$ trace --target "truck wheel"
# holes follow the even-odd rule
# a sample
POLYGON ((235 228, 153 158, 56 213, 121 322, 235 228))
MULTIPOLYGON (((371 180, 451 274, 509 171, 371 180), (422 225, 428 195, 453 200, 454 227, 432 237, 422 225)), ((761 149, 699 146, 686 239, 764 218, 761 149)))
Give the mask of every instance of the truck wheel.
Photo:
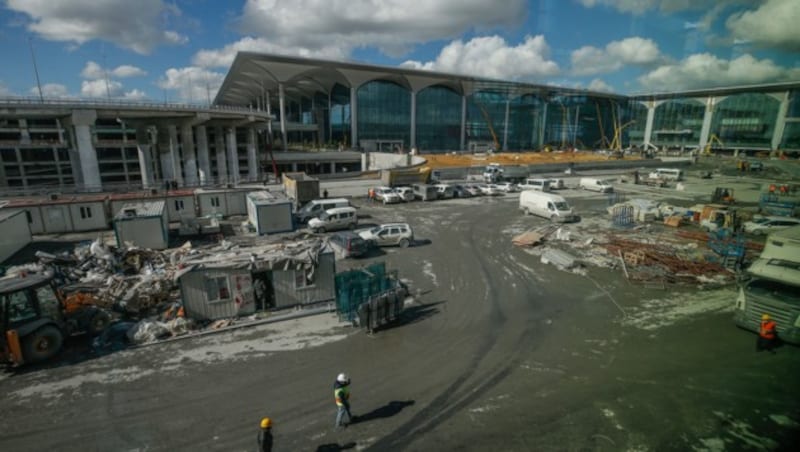
POLYGON ((59 352, 63 344, 64 337, 61 331, 53 325, 45 325, 32 333, 26 337, 23 342, 23 352, 25 361, 31 363, 43 361, 49 359, 59 352))
POLYGON ((111 319, 110 315, 105 311, 101 310, 97 310, 91 317, 88 324, 87 331, 91 336, 95 336, 100 334, 107 328, 110 323, 111 319))
POLYGON ((551 222, 556 223, 558 220, 558 216, 556 215, 551 215, 550 218, 551 222))
POLYGON ((406 248, 409 246, 409 242, 406 238, 400 240, 399 245, 402 248, 406 248))

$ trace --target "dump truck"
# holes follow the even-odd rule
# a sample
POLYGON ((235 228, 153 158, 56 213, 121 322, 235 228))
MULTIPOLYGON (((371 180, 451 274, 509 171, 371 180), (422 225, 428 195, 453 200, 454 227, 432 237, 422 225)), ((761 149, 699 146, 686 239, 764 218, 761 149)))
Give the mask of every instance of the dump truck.
POLYGON ((28 363, 40 362, 51 358, 60 352, 67 337, 77 334, 85 334, 96 335, 102 333, 111 321, 111 316, 107 311, 95 305, 92 295, 77 292, 65 297, 62 291, 56 288, 51 273, 45 272, 11 276, 0 279, 0 361, 18 366, 28 363))
POLYGON ((293 173, 283 173, 283 186, 288 198, 292 200, 296 209, 311 201, 320 197, 320 184, 318 179, 310 176, 303 172, 297 172, 293 173))
POLYGON ((486 183, 509 182, 520 182, 528 178, 530 171, 527 166, 519 165, 502 165, 491 163, 485 169, 483 175, 484 180, 486 183))
POLYGON ((400 186, 406 186, 416 184, 425 184, 429 182, 431 175, 431 168, 427 167, 417 167, 415 168, 403 168, 387 169, 381 170, 381 180, 383 185, 391 187, 400 186))

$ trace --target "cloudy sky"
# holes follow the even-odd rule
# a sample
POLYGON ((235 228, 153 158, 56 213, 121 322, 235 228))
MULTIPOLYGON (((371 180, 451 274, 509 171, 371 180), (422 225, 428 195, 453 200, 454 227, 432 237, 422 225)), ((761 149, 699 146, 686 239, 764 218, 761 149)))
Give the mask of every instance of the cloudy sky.
POLYGON ((0 66, 0 96, 38 96, 32 53, 35 57, 45 97, 90 97, 204 103, 213 98, 237 51, 242 50, 388 65, 624 93, 638 93, 784 81, 800 81, 800 0, 236 0, 2 0, 0 40, 4 64, 0 66))

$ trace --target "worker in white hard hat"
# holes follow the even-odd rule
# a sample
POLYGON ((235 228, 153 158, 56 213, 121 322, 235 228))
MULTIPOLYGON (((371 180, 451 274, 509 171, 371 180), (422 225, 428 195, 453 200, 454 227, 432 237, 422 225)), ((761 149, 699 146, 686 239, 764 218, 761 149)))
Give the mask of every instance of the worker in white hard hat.
POLYGON ((337 377, 334 386, 334 392, 335 402, 337 406, 337 413, 335 425, 335 428, 346 427, 351 422, 352 416, 351 417, 349 398, 350 394, 349 391, 350 379, 345 373, 340 373, 337 377), (347 421, 343 423, 345 415, 347 421))

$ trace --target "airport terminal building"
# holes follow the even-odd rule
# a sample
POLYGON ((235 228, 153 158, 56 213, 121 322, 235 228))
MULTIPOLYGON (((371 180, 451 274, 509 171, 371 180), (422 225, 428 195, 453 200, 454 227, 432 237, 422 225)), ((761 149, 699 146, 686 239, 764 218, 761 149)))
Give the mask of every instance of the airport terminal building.
POLYGON ((0 188, 7 194, 50 191, 100 191, 157 188, 169 182, 182 187, 226 185, 260 181, 274 171, 306 171, 315 175, 361 171, 361 152, 434 152, 501 150, 524 151, 552 148, 607 149, 611 148, 698 149, 800 152, 800 82, 629 96, 410 69, 239 52, 211 106, 18 98, 0 99, 0 188))

